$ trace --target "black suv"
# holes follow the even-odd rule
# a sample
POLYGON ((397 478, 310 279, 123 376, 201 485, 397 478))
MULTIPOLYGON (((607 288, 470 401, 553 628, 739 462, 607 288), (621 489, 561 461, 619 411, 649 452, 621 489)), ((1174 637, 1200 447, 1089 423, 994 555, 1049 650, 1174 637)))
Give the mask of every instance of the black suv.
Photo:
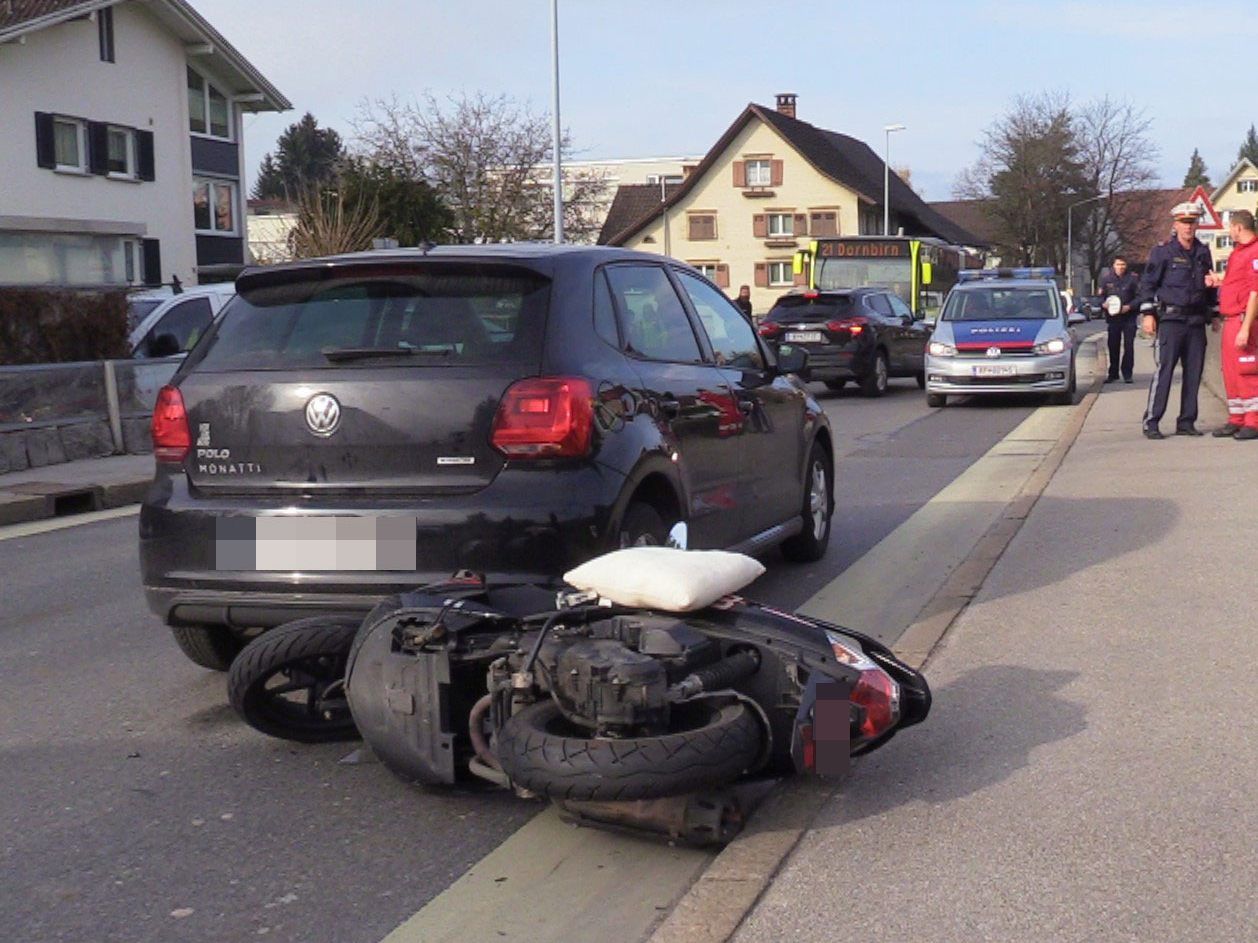
POLYGON ((659 256, 607 248, 512 245, 376 252, 246 270, 237 281, 238 292, 159 396, 153 420, 156 477, 140 512, 140 557, 149 606, 167 621, 186 654, 204 667, 226 669, 246 634, 316 611, 366 612, 380 596, 465 569, 491 574, 559 574, 579 562, 618 546, 663 542, 673 523, 686 522, 691 546, 754 552, 779 543, 788 559, 814 561, 825 553, 833 504, 833 438, 825 414, 794 375, 807 361, 801 350, 769 351, 737 308, 697 271, 659 256))
POLYGON ((913 377, 924 387, 924 353, 932 330, 922 319, 915 319, 909 306, 892 292, 874 287, 844 290, 799 290, 781 297, 760 324, 759 333, 773 345, 801 346, 809 352, 808 377, 823 382, 832 390, 842 389, 848 380, 856 380, 863 395, 875 397, 883 395, 890 377, 913 377))

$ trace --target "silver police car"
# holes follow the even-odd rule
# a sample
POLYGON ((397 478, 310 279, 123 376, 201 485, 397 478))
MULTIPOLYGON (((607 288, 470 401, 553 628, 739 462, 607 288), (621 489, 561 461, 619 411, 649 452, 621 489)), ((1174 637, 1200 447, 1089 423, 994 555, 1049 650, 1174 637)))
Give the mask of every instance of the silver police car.
POLYGON ((1076 358, 1078 342, 1072 327, 1085 319, 1066 313, 1051 268, 1004 268, 961 272, 959 282, 948 295, 925 356, 927 403, 933 407, 945 406, 948 395, 981 395, 1035 392, 1049 394, 1055 403, 1071 404, 1076 387, 1076 358))

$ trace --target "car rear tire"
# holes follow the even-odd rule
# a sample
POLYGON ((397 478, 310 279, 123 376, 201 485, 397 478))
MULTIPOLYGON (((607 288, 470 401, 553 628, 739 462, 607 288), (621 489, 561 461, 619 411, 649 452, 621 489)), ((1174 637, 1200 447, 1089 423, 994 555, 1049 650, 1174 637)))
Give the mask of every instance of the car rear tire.
POLYGON ((651 736, 624 738, 596 738, 566 721, 555 703, 548 699, 525 708, 507 719, 495 743, 494 752, 513 783, 553 799, 620 801, 666 797, 724 785, 751 769, 762 752, 764 735, 759 719, 741 702, 722 704, 699 702, 691 706, 694 724, 687 729, 651 736))
POLYGON ((307 743, 335 742, 360 738, 343 690, 348 654, 362 620, 356 616, 330 615, 299 619, 264 633, 244 647, 228 675, 228 694, 232 707, 253 729, 278 738, 307 743))
POLYGON ((941 408, 946 405, 947 399, 946 394, 928 393, 926 399, 928 407, 935 408, 941 408))
POLYGON ((825 385, 829 390, 837 392, 845 388, 847 381, 846 379, 825 381, 825 385))
POLYGON ((669 527, 655 507, 644 502, 636 501, 629 505, 622 520, 616 545, 619 548, 639 546, 664 546, 667 540, 669 527))
POLYGON ((244 646, 243 642, 225 626, 217 625, 196 625, 194 626, 172 626, 171 630, 174 638, 181 651, 194 663, 201 667, 216 671, 227 671, 244 646))
POLYGON ((870 371, 860 379, 860 387, 862 395, 872 398, 880 397, 886 392, 889 378, 889 365, 885 351, 877 350, 874 361, 870 371))
POLYGON ((833 511, 832 492, 832 466, 828 455, 820 443, 814 443, 810 453, 801 514, 803 525, 802 531, 783 542, 781 549, 784 556, 790 561, 804 563, 819 561, 825 554, 831 532, 833 511))

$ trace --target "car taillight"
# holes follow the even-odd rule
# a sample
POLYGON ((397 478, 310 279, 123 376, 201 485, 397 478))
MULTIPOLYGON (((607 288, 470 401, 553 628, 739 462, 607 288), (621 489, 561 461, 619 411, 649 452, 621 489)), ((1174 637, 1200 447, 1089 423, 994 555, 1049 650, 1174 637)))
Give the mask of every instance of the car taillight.
POLYGON ((781 326, 774 322, 762 322, 757 330, 761 337, 771 338, 781 331, 781 326))
POLYGON ((587 455, 591 447, 593 426, 593 388, 587 379, 569 377, 541 377, 518 381, 508 388, 499 405, 491 434, 491 445, 509 458, 546 458, 579 457, 587 455))
POLYGON ((184 401, 179 390, 171 386, 166 386, 159 391, 152 418, 151 428, 154 456, 157 462, 180 464, 191 450, 191 438, 184 401))
POLYGON ((826 323, 826 330, 833 332, 837 332, 845 330, 849 331, 852 336, 857 336, 862 333, 864 329, 869 323, 868 319, 862 316, 854 316, 849 318, 832 320, 826 323))

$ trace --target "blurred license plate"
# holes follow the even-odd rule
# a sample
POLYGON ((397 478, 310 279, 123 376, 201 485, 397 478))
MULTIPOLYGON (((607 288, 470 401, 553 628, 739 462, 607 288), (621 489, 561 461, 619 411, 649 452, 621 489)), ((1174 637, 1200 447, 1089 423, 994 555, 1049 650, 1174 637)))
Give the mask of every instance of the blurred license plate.
POLYGON ((975 377, 996 377, 1017 376, 1017 369, 1016 365, 978 365, 973 368, 975 377))
POLYGON ((821 343, 823 340, 823 333, 819 331, 795 331, 785 333, 784 340, 789 343, 821 343))
POLYGON ((287 516, 249 517, 220 517, 216 522, 216 570, 237 571, 414 571, 416 567, 416 519, 412 517, 291 517, 287 516))

